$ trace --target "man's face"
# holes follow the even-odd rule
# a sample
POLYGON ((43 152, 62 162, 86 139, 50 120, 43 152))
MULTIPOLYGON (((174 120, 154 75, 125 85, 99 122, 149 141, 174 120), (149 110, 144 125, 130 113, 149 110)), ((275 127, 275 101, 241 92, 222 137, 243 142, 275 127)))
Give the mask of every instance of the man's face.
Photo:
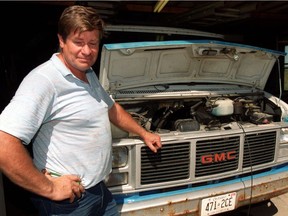
POLYGON ((72 70, 76 70, 84 72, 88 69, 96 62, 98 54, 99 49, 100 37, 98 30, 86 31, 81 33, 77 32, 75 33, 73 32, 68 36, 65 42, 62 37, 58 35, 60 45, 66 66, 72 70))

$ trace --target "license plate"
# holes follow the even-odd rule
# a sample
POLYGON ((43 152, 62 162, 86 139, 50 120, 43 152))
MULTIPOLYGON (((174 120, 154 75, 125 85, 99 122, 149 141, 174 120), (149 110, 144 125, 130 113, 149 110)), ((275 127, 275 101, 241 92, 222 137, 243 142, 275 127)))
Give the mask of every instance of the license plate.
POLYGON ((228 211, 235 209, 236 199, 236 192, 232 192, 227 194, 216 196, 208 198, 202 200, 201 205, 201 216, 207 216, 216 214, 228 211))

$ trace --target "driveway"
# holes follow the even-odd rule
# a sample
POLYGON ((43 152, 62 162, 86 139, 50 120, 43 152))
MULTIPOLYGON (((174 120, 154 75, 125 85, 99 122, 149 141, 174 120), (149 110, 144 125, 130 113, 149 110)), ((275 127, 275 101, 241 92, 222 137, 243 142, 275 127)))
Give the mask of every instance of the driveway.
POLYGON ((288 214, 288 193, 281 195, 270 200, 271 201, 266 201, 261 203, 252 205, 250 209, 250 215, 248 214, 249 210, 249 207, 244 207, 231 212, 224 213, 219 215, 220 216, 287 216, 288 214))

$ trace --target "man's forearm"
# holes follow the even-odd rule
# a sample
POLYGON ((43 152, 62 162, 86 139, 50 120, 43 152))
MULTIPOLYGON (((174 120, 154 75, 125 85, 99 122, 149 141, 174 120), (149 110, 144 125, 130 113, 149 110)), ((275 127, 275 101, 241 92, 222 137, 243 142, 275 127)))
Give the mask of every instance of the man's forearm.
POLYGON ((121 106, 116 103, 109 111, 109 117, 111 122, 122 129, 131 133, 133 133, 139 135, 143 140, 148 147, 155 153, 156 153, 158 149, 162 147, 160 135, 155 134, 147 131, 133 119, 131 115, 124 110, 121 106))
POLYGON ((133 119, 131 115, 124 110, 119 104, 115 103, 115 104, 111 113, 109 116, 110 117, 110 121, 116 126, 128 132, 139 135, 140 137, 144 137, 147 131, 133 119))
POLYGON ((32 159, 20 140, 4 132, 0 131, 0 169, 11 181, 27 190, 40 195, 47 197, 51 194, 52 186, 50 181, 40 172, 36 168, 33 164, 32 159))

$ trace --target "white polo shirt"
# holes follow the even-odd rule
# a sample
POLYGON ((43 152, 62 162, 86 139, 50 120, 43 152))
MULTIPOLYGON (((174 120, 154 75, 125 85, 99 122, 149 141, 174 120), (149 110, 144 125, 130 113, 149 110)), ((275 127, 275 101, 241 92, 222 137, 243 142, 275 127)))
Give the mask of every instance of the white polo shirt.
POLYGON ((108 109, 112 107, 114 102, 105 91, 100 84, 92 68, 86 72, 89 84, 82 81, 75 77, 70 71, 60 60, 56 53, 52 55, 51 59, 34 69, 24 78, 10 104, 5 108, 0 116, 0 130, 4 131, 20 139, 26 144, 32 143, 33 147, 34 162, 39 170, 46 168, 47 169, 62 174, 75 174, 79 175, 85 188, 89 188, 95 185, 102 180, 111 172, 111 162, 112 154, 110 122, 108 116, 108 109))

